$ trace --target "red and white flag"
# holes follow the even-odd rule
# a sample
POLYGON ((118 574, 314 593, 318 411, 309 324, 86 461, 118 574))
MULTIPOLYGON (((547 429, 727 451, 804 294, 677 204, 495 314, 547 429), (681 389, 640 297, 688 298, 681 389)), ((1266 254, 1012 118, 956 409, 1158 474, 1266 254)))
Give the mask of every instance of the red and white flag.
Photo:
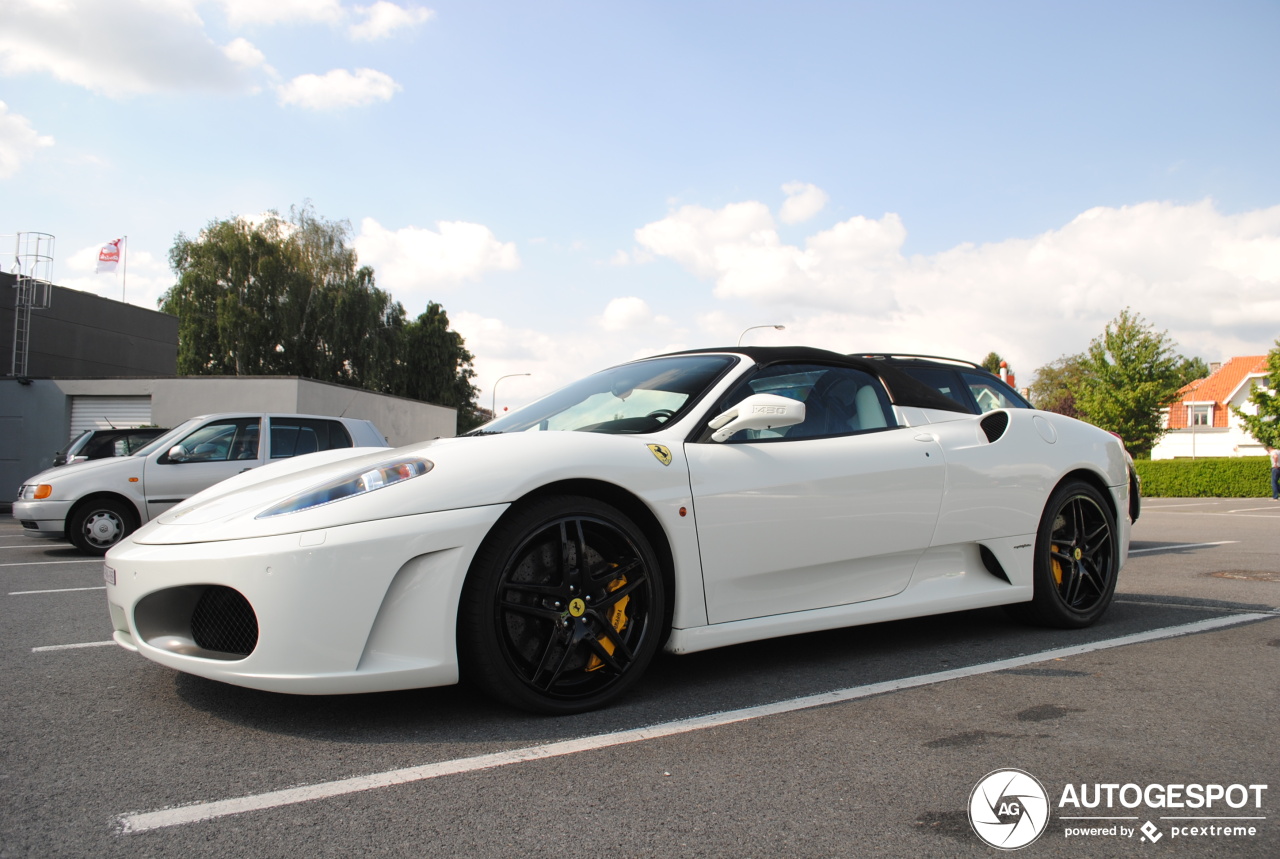
POLYGON ((114 273, 120 261, 121 251, 120 246, 123 239, 117 239, 107 243, 100 249, 96 270, 96 273, 114 273))

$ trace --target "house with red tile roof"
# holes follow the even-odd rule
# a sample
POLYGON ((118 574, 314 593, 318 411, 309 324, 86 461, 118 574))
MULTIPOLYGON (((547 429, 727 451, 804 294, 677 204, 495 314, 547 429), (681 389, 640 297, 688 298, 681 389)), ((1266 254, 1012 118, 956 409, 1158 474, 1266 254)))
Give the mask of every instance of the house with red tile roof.
POLYGON ((1211 365, 1211 375, 1188 384, 1179 391, 1179 399, 1168 408, 1165 416, 1167 432, 1152 450, 1152 459, 1167 459, 1187 457, 1265 456, 1265 448, 1250 436, 1231 409, 1232 405, 1250 413, 1254 407, 1247 401, 1255 385, 1264 383, 1267 372, 1267 355, 1234 357, 1219 365, 1211 365))

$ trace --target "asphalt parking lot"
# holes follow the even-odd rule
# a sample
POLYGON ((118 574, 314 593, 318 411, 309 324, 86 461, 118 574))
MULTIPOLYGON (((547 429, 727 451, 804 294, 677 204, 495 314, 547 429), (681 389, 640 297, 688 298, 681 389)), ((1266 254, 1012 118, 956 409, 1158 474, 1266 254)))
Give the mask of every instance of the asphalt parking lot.
POLYGON ((966 811, 976 786, 990 772, 1014 767, 1038 778, 1048 798, 1048 822, 1025 856, 1277 856, 1280 847, 1280 504, 1265 500, 1146 500, 1114 607, 1099 625, 1086 631, 1034 630, 991 609, 803 636, 659 660, 636 693, 607 711, 566 718, 534 717, 501 709, 463 687, 348 697, 292 697, 241 689, 169 671, 110 644, 99 560, 84 560, 66 545, 26 539, 13 519, 0 518, 0 659, 5 685, 0 710, 0 857, 35 856, 733 856, 991 856, 1001 852, 978 839, 966 811), (1209 807, 1191 807, 1192 786, 1223 791, 1209 807), (1111 785, 1112 803, 1094 803, 1101 785, 1111 785))

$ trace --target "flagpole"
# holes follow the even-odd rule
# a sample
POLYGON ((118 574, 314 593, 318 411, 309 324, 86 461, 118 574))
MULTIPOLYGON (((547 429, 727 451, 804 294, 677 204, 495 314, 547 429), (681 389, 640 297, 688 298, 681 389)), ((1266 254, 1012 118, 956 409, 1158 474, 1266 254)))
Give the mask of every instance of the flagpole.
POLYGON ((128 237, 126 234, 123 240, 125 246, 123 256, 122 265, 123 263, 122 284, 122 302, 125 302, 125 297, 127 286, 127 259, 128 237))

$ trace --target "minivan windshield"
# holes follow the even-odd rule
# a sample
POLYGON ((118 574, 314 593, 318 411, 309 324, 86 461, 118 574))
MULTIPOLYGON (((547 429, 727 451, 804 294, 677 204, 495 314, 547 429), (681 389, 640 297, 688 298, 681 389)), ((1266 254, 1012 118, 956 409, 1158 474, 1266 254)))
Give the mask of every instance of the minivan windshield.
POLYGON ((647 433, 658 430, 699 398, 737 358, 727 355, 685 355, 645 360, 608 369, 582 379, 548 396, 472 431, 475 435, 530 431, 580 431, 613 434, 647 433))

